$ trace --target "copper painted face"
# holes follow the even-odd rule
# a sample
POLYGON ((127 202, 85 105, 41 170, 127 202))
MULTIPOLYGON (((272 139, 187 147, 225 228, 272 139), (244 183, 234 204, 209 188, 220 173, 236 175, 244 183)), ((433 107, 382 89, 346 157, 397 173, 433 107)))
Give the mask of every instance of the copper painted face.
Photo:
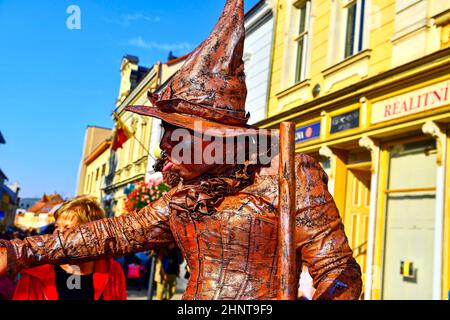
POLYGON ((217 169, 218 164, 208 164, 204 163, 203 158, 201 163, 195 164, 194 154, 200 150, 201 150, 202 154, 205 149, 213 141, 204 141, 201 137, 190 132, 190 138, 185 141, 173 141, 173 137, 174 131, 178 128, 166 123, 163 124, 164 131, 160 145, 160 147, 166 156, 161 165, 160 168, 166 182, 173 186, 178 184, 181 178, 185 181, 190 181, 195 179, 207 172, 213 169, 217 169), (182 152, 174 152, 174 150, 178 145, 179 149, 190 151, 190 157, 186 158, 182 152), (182 149, 179 144, 183 144, 182 149))

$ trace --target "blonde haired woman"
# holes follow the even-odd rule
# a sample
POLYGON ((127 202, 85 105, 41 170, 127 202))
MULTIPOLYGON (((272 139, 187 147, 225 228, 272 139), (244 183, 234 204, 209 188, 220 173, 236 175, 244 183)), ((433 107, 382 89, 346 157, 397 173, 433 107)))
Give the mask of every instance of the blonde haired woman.
MULTIPOLYGON (((38 267, 23 270, 13 298, 15 300, 126 300, 126 284, 124 275, 119 263, 111 259, 104 259, 93 262, 87 262, 75 265, 43 265, 38 267)), ((63 204, 55 213, 56 231, 60 231, 73 228, 89 222, 104 219, 106 215, 94 197, 82 196, 73 199, 63 204)))

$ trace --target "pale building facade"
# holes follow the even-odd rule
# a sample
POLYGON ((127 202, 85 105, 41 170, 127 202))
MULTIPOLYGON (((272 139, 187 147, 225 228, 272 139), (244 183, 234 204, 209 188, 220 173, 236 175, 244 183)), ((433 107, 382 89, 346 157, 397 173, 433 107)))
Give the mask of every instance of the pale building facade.
POLYGON ((274 34, 274 1, 261 0, 250 10, 246 13, 245 18, 246 37, 244 47, 244 58, 247 89, 248 91, 246 103, 246 109, 251 115, 249 123, 255 123, 266 118, 269 92, 270 68, 271 70, 273 40, 274 34))

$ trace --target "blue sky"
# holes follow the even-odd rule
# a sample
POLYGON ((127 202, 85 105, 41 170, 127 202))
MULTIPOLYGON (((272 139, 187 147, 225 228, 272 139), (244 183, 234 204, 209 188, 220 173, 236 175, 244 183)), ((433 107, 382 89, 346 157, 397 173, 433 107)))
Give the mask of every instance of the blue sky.
MULTIPOLYGON (((36 1, 0 0, 0 130, 5 138, 7 145, 0 145, 0 169, 9 177, 9 183, 18 182, 21 186, 21 197, 40 197, 44 193, 58 192, 67 198, 74 195, 85 130, 89 124, 112 128, 112 122, 109 116, 115 106, 114 102, 118 94, 120 79, 119 69, 122 56, 126 54, 139 56, 141 65, 149 66, 158 61, 165 61, 171 49, 177 55, 182 55, 192 50, 207 37, 221 13, 225 0, 148 0, 144 1, 106 0, 89 1, 85 0, 48 0, 36 1), (69 16, 66 12, 69 5, 77 5, 81 10, 81 30, 69 30, 65 23, 69 16)), ((246 0, 246 11, 255 5, 258 0, 246 0)))

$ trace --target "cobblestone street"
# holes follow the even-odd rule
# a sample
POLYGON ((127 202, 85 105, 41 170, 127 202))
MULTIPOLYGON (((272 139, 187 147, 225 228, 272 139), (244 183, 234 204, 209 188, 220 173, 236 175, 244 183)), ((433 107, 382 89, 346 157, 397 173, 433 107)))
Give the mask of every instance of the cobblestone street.
MULTIPOLYGON (((134 289, 129 289, 131 290, 127 290, 127 300, 147 300, 147 293, 148 293, 146 289, 140 290, 141 291, 134 289)), ((186 288, 187 280, 183 278, 178 277, 177 280, 177 287, 176 292, 174 296, 171 300, 181 300, 185 289, 186 288)), ((156 288, 152 299, 156 300, 156 288)))

